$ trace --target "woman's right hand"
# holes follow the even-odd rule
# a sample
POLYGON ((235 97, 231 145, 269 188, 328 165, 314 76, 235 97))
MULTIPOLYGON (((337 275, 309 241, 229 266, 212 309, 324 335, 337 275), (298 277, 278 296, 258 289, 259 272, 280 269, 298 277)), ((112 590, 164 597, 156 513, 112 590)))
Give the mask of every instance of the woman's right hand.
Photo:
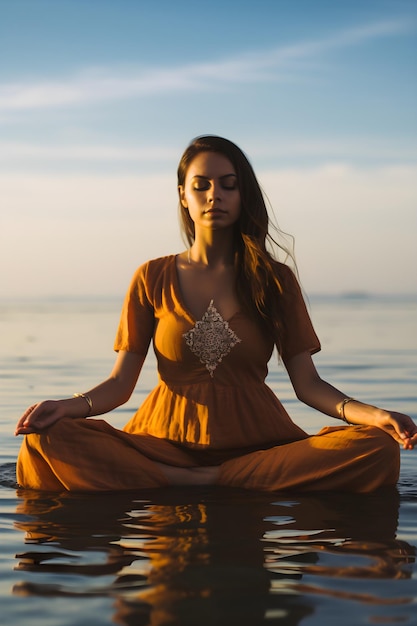
POLYGON ((31 406, 26 410, 17 423, 15 431, 15 436, 41 432, 45 429, 53 424, 66 415, 63 405, 63 402, 59 400, 47 400, 31 406))
MULTIPOLYGON (((94 411, 91 415, 99 415, 110 411, 124 403, 131 397, 146 356, 121 350, 118 354, 110 377, 92 390, 87 392, 94 406, 94 411)), ((17 423, 14 435, 23 435, 41 432, 64 417, 75 418, 85 418, 89 413, 85 397, 74 397, 60 400, 47 400, 31 406, 26 410, 17 423)))

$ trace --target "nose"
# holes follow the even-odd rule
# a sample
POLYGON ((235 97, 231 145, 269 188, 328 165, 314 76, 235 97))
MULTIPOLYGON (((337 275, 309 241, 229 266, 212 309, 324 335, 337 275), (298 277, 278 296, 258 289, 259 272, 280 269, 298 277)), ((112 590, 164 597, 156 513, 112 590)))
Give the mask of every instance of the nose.
POLYGON ((222 196, 222 189, 220 183, 213 182, 210 187, 209 190, 208 198, 209 202, 213 202, 217 200, 221 200, 222 196))

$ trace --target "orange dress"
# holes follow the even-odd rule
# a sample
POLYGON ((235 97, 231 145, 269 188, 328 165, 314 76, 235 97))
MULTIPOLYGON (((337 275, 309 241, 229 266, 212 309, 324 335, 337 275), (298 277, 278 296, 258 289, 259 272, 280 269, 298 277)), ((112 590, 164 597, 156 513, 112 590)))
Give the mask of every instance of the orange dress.
MULTIPOLYGON (((267 365, 274 348, 273 340, 260 326, 241 311, 224 321, 212 300, 202 320, 195 320, 183 304, 179 285, 175 254, 147 262, 136 271, 125 299, 114 346, 115 350, 130 351, 145 355, 152 339, 158 365, 159 382, 123 430, 115 429, 102 419, 63 419, 41 434, 32 434, 25 437, 18 459, 17 478, 21 486, 49 490, 117 490, 164 486, 168 483, 155 461, 182 467, 220 465, 219 484, 261 490, 296 489, 300 490, 337 489, 368 491, 383 485, 396 484, 399 470, 399 448, 397 443, 379 428, 340 426, 324 429, 317 435, 311 437, 293 422, 277 397, 266 384, 267 365)), ((282 303, 286 322, 281 344, 281 356, 284 364, 294 355, 306 351, 314 353, 321 347, 312 325, 297 280, 289 268, 281 264, 279 270, 285 296, 282 303)))

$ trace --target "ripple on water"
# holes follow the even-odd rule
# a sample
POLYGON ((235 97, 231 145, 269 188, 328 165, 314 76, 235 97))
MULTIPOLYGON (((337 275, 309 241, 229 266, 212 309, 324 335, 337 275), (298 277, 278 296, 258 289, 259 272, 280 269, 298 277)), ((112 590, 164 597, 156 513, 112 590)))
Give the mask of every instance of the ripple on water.
POLYGON ((415 546, 396 536, 401 500, 396 490, 362 496, 347 494, 286 495, 282 497, 236 490, 169 489, 137 494, 47 494, 18 490, 7 506, 8 520, 16 536, 24 537, 24 543, 16 544, 12 597, 30 612, 40 599, 49 598, 41 610, 46 625, 55 611, 55 626, 64 626, 77 607, 98 623, 141 624, 240 624, 251 626, 262 623, 281 624, 283 615, 287 624, 309 623, 307 617, 329 623, 339 613, 338 624, 352 625, 344 616, 358 616, 358 623, 370 623, 383 615, 391 615, 393 619, 408 619, 415 605, 415 546))

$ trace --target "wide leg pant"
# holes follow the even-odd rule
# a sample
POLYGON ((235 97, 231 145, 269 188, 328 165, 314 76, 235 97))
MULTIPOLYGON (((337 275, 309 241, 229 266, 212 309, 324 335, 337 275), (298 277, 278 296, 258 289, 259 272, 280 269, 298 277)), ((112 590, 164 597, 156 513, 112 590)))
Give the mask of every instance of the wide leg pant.
MULTIPOLYGON (((170 484, 157 463, 183 467, 196 466, 195 450, 191 456, 187 450, 167 441, 144 435, 131 434, 114 428, 102 419, 77 420, 62 419, 42 434, 33 434, 25 436, 18 458, 17 469, 17 481, 22 487, 51 491, 114 491, 164 487, 170 484)), ((231 458, 226 454, 219 467, 218 485, 264 491, 297 490, 302 491, 333 490, 359 492, 367 492, 383 486, 396 485, 399 473, 399 445, 385 432, 375 427, 353 426, 338 426, 323 428, 318 434, 293 442, 231 458)))

